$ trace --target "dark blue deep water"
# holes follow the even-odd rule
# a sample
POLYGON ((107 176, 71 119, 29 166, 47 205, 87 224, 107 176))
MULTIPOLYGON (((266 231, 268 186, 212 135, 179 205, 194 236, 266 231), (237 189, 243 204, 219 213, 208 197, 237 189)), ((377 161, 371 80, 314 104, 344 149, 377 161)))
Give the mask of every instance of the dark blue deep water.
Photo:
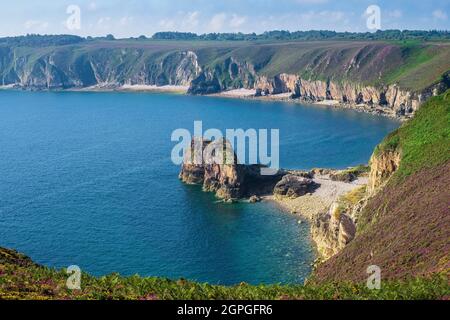
POLYGON ((205 128, 280 128, 282 167, 304 169, 315 167, 330 167, 339 168, 367 162, 375 145, 389 132, 398 126, 397 122, 356 112, 275 102, 248 101, 175 95, 124 93, 41 93, 0 91, 0 246, 13 248, 25 253, 41 264, 60 268, 75 264, 96 276, 116 272, 126 275, 158 276, 189 279, 223 284, 250 283, 301 283, 309 273, 314 254, 309 237, 309 225, 297 223, 297 218, 280 211, 275 205, 264 203, 254 205, 244 204, 229 205, 216 203, 213 195, 202 193, 199 187, 184 185, 177 179, 179 168, 171 163, 171 132, 179 127, 193 130, 194 120, 202 120, 205 128))

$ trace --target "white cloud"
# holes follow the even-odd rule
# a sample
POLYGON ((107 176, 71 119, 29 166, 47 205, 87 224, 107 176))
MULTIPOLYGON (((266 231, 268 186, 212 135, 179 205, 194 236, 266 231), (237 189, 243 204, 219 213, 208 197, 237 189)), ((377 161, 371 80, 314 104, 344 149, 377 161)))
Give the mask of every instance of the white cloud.
POLYGON ((221 31, 226 21, 227 17, 228 16, 224 13, 220 13, 213 16, 209 23, 209 29, 214 32, 216 32, 221 31))
POLYGON ((90 2, 88 5, 88 10, 91 11, 96 11, 97 9, 97 4, 94 2, 90 2))
POLYGON ((191 32, 195 31, 199 24, 199 20, 200 14, 198 11, 190 12, 185 13, 181 11, 173 18, 169 18, 160 20, 158 24, 163 30, 168 31, 178 31, 191 32))
POLYGON ((389 11, 389 16, 393 18, 401 18, 403 16, 403 12, 400 10, 394 10, 390 12, 389 11))
MULTIPOLYGON (((270 30, 280 30, 280 29, 293 31, 304 30, 328 30, 345 31, 356 30, 360 22, 358 19, 358 14, 352 11, 327 10, 319 11, 310 10, 299 13, 292 13, 281 15, 263 15, 255 17, 252 21, 251 27, 253 31, 260 32, 270 30)), ((366 30, 361 27, 361 31, 366 30)))
POLYGON ((237 14, 233 14, 230 23, 230 27, 234 28, 236 29, 240 27, 247 22, 247 17, 245 16, 238 16, 237 14))
POLYGON ((97 26, 103 29, 103 30, 110 29, 111 25, 110 27, 111 18, 109 17, 100 17, 97 22, 97 26))
POLYGON ((49 25, 49 23, 45 21, 35 20, 29 20, 24 23, 24 27, 27 29, 32 29, 36 32, 40 32, 45 30, 48 29, 49 25))
POLYGON ((338 22, 343 21, 345 17, 345 13, 341 11, 322 11, 318 12, 314 11, 310 11, 305 13, 300 14, 300 18, 304 21, 301 22, 310 22, 325 21, 329 23, 330 22, 338 22))
POLYGON ((172 19, 163 19, 159 21, 159 26, 165 31, 175 31, 176 27, 176 24, 174 20, 172 19))
POLYGON ((134 17, 130 16, 125 16, 123 17, 119 20, 120 27, 121 26, 127 26, 133 23, 134 19, 134 17))
POLYGON ((446 20, 448 16, 447 16, 446 12, 443 11, 438 9, 438 10, 433 11, 433 13, 432 14, 435 19, 442 20, 446 20))
POLYGON ((200 15, 198 11, 193 11, 195 12, 189 12, 185 15, 181 21, 181 27, 186 30, 189 31, 191 31, 197 27, 199 23, 199 15, 200 15))

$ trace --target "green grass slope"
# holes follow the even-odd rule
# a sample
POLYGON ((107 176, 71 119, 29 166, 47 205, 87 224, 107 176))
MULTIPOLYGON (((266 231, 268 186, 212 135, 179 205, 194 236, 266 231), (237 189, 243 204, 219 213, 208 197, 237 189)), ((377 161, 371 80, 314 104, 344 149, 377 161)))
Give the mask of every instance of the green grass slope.
POLYGON ((401 165, 395 175, 394 182, 411 175, 422 169, 435 167, 446 162, 450 159, 450 89, 444 94, 433 98, 419 110, 415 118, 411 121, 388 136, 377 148, 374 152, 379 153, 389 150, 400 150, 402 155, 401 165))
POLYGON ((401 155, 400 166, 385 188, 373 197, 361 214, 358 224, 358 233, 356 238, 340 253, 320 266, 314 276, 321 282, 341 280, 359 281, 365 278, 365 273, 368 266, 373 265, 379 266, 385 279, 395 279, 429 275, 450 270, 450 213, 448 203, 450 196, 450 139, 450 90, 445 94, 433 98, 420 109, 415 118, 387 137, 377 148, 375 155, 387 151, 397 150, 401 155))

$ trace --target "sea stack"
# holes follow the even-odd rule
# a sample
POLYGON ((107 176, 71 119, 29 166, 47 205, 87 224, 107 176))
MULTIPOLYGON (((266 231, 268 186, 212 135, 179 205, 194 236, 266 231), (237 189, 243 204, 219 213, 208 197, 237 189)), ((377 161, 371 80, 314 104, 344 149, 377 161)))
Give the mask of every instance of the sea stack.
POLYGON ((202 185, 205 192, 214 192, 218 198, 226 201, 272 194, 275 186, 285 174, 282 170, 275 175, 269 176, 261 175, 262 165, 246 165, 240 164, 229 142, 224 139, 218 139, 214 141, 206 140, 199 138, 193 138, 190 148, 186 152, 179 177, 184 183, 202 185), (197 147, 201 145, 201 150, 197 147))

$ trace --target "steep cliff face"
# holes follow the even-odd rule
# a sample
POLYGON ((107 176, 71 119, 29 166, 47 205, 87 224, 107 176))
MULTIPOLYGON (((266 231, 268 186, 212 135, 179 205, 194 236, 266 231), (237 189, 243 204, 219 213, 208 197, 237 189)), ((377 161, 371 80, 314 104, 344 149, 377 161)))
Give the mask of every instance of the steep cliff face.
POLYGON ((356 232, 356 227, 352 218, 345 214, 341 213, 339 207, 338 209, 339 204, 335 203, 327 214, 318 218, 314 223, 312 227, 312 236, 316 244, 321 260, 327 260, 341 251, 349 243, 354 239, 356 232))
POLYGON ((241 88, 253 88, 256 76, 254 66, 245 62, 241 62, 231 57, 219 63, 218 63, 211 67, 206 67, 199 77, 192 81, 190 85, 189 93, 194 94, 212 94, 227 90, 241 88))
POLYGON ((193 80, 197 78, 201 71, 196 54, 191 51, 186 51, 149 55, 142 49, 101 49, 89 51, 80 50, 75 53, 62 49, 47 52, 36 58, 32 56, 25 56, 17 57, 15 52, 1 52, 2 61, 0 67, 2 74, 2 85, 15 85, 19 87, 33 89, 54 89, 83 88, 92 86, 109 87, 116 87, 127 84, 136 85, 178 85, 189 86, 193 80))
POLYGON ((377 88, 373 86, 365 86, 348 82, 339 83, 331 81, 311 80, 302 79, 301 76, 290 74, 281 74, 270 79, 265 76, 258 77, 255 86, 258 95, 273 95, 285 93, 292 93, 292 98, 300 99, 309 102, 318 102, 326 100, 335 100, 342 104, 355 105, 363 105, 377 113, 381 113, 399 117, 406 116, 412 116, 418 109, 425 100, 434 94, 442 93, 448 86, 443 82, 419 94, 400 89, 397 85, 393 85, 382 88, 377 88))
POLYGON ((444 77, 442 81, 420 92, 414 92, 400 88, 396 84, 380 87, 370 86, 346 81, 342 82, 337 82, 330 80, 304 80, 301 75, 282 73, 273 77, 258 75, 255 71, 255 67, 229 58, 223 65, 218 66, 213 70, 206 71, 192 82, 189 92, 193 94, 210 94, 232 89, 243 88, 256 89, 256 96, 264 96, 290 93, 292 99, 298 99, 308 102, 319 102, 327 100, 334 100, 344 105, 363 108, 369 112, 402 118, 407 117, 412 117, 422 103, 432 96, 443 92, 449 87, 448 74, 444 77))
POLYGON ((370 172, 367 186, 362 189, 357 189, 347 194, 332 205, 329 212, 318 217, 313 221, 312 228, 312 236, 317 246, 321 260, 326 261, 339 253, 355 238, 361 212, 365 210, 371 198, 376 196, 384 187, 399 168, 401 160, 401 152, 398 147, 390 146, 386 148, 377 148, 370 160, 370 172))
POLYGON ((290 95, 294 98, 310 102, 319 102, 325 100, 334 100, 346 107, 397 117, 411 117, 425 100, 442 92, 450 86, 450 44, 397 44, 379 42, 343 41, 332 41, 273 43, 245 42, 204 43, 144 41, 84 41, 79 43, 49 46, 31 46, 0 44, 0 84, 29 89, 53 89, 84 88, 94 86, 115 88, 125 85, 177 85, 188 86, 190 94, 210 94, 233 89, 243 88, 256 90, 257 95, 271 95, 284 94, 283 99, 290 95))
POLYGON ((371 159, 371 169, 368 187, 368 193, 372 195, 387 183, 390 177, 396 172, 400 165, 401 157, 401 152, 398 150, 382 150, 384 151, 375 152, 371 159))
POLYGON ((328 212, 321 214, 314 218, 311 228, 312 233, 312 237, 317 246, 319 254, 319 258, 322 262, 327 260, 339 253, 356 237, 358 222, 362 211, 367 204, 368 199, 367 186, 360 186, 345 194, 332 204, 328 212))
POLYGON ((387 137, 377 148, 371 160, 371 172, 365 202, 356 219, 357 232, 353 240, 318 267, 314 277, 320 281, 350 280, 357 281, 367 279, 367 268, 372 265, 380 266, 382 273, 382 279, 413 277, 427 275, 437 272, 448 272, 449 262, 450 216, 448 207, 450 175, 449 140, 448 122, 450 113, 450 92, 431 99, 421 107, 415 118, 387 137))

